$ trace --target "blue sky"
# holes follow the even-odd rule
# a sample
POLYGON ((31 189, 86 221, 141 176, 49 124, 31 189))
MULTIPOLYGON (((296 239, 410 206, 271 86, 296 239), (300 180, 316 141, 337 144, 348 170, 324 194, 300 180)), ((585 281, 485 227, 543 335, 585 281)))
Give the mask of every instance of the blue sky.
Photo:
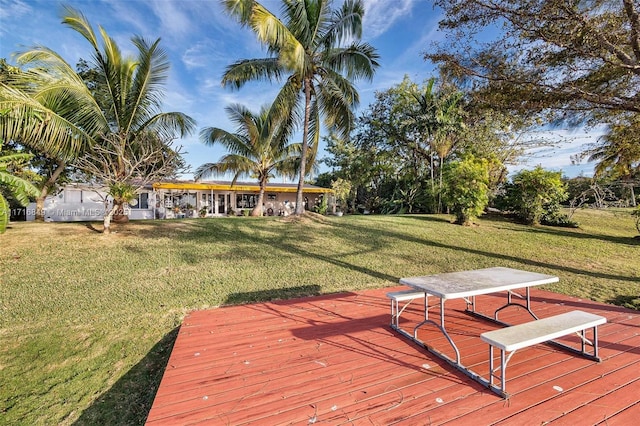
MULTIPOLYGON (((129 38, 135 34, 151 39, 162 38, 161 45, 169 54, 172 66, 165 97, 165 111, 182 111, 197 120, 198 129, 205 127, 219 127, 233 131, 224 110, 229 103, 242 103, 257 112, 261 105, 271 102, 277 91, 277 85, 252 83, 237 91, 221 88, 220 80, 226 66, 238 59, 265 57, 265 53, 250 30, 244 29, 224 14, 218 0, 71 0, 64 3, 82 11, 96 29, 99 24, 117 41, 122 50, 134 52, 129 38)), ((415 81, 420 82, 432 76, 435 67, 423 60, 422 54, 431 42, 443 38, 436 28, 442 12, 433 8, 430 0, 365 0, 364 39, 378 49, 381 65, 372 82, 362 81, 356 83, 361 97, 360 110, 364 110, 374 99, 375 90, 384 90, 400 82, 405 74, 415 81)), ((44 45, 58 52, 74 66, 80 58, 90 59, 89 45, 80 35, 61 24, 62 2, 50 0, 0 0, 0 55, 13 63, 12 53, 34 45, 44 45)), ((592 173, 592 164, 570 166, 570 155, 578 151, 581 144, 595 141, 597 133, 571 132, 558 129, 552 137, 564 141, 559 147, 546 150, 530 160, 525 166, 541 165, 548 169, 561 170, 569 176, 592 173)), ((215 161, 224 153, 220 147, 207 147, 198 140, 198 134, 177 141, 188 153, 184 156, 193 170, 203 163, 215 161)), ((263 0, 263 4, 276 12, 279 7, 279 0, 263 0)))

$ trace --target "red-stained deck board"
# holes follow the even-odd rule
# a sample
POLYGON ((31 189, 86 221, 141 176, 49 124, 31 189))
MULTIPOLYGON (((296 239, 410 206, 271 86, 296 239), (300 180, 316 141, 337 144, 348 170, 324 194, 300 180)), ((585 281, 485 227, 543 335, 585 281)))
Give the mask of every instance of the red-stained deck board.
POLYGON ((621 426, 636 425, 640 416, 640 402, 636 402, 636 403, 630 406, 613 416, 602 420, 598 424, 597 422, 598 426, 621 426))
MULTIPOLYGON (((569 412, 565 412, 561 417, 554 419, 554 424, 560 425, 595 424, 604 419, 612 418, 634 405, 636 405, 636 409, 640 410, 640 406, 637 401, 638 395, 633 391, 637 389, 639 377, 616 387, 608 387, 605 389, 598 389, 595 394, 575 393, 582 397, 580 401, 581 405, 575 409, 569 412)), ((624 370, 620 370, 616 373, 624 373, 627 375, 617 379, 623 382, 628 380, 630 373, 632 378, 638 374, 624 370)), ((636 419, 640 418, 640 412, 636 412, 636 419)), ((638 369, 637 365, 632 368, 638 369)))
MULTIPOLYGON (((569 362, 559 365, 555 365, 548 369, 534 372, 523 380, 507 381, 507 390, 514 393, 506 405, 501 401, 496 401, 479 409, 471 411, 458 419, 460 422, 471 421, 475 418, 481 418, 489 424, 521 414, 528 419, 533 418, 542 421, 545 416, 540 415, 532 417, 527 417, 527 413, 546 407, 552 409, 553 401, 564 393, 581 392, 581 388, 611 372, 628 365, 633 365, 637 360, 637 356, 629 358, 628 353, 617 352, 601 363, 596 363, 581 358, 579 363, 569 362)), ((636 337, 631 343, 640 344, 640 338, 636 337)), ((571 407, 567 405, 566 411, 570 411, 571 407)), ((433 417, 436 413, 431 413, 433 417)))
MULTIPOLYGON (((578 299, 537 289, 532 289, 532 307, 540 318, 578 309, 606 316, 609 322, 599 328, 601 363, 596 363, 547 345, 537 345, 517 352, 507 367, 507 389, 513 396, 506 401, 391 329, 389 301, 384 294, 402 287, 230 307, 191 312, 183 322, 147 421, 150 425, 173 424, 365 424, 493 424, 537 424, 550 419, 559 424, 597 423, 607 416, 609 424, 622 424, 640 410, 640 381, 637 373, 640 369, 640 315, 636 311, 578 299)), ((480 340, 480 333, 497 328, 495 324, 464 314, 465 301, 453 300, 445 303, 447 328, 459 347, 463 363, 486 378, 488 373, 488 345, 480 340)), ((418 330, 419 338, 452 357, 454 353, 448 342, 436 328, 427 324, 418 330)), ((422 301, 415 301, 403 314, 402 327, 409 332, 423 318, 422 301)), ((505 295, 478 296, 478 311, 488 313, 505 303, 505 295)), ((515 324, 532 320, 522 308, 509 308, 500 312, 500 320, 515 324)), ((436 298, 429 298, 431 319, 438 320, 440 309, 436 298)), ((569 336, 561 340, 576 344, 578 338, 569 336)))

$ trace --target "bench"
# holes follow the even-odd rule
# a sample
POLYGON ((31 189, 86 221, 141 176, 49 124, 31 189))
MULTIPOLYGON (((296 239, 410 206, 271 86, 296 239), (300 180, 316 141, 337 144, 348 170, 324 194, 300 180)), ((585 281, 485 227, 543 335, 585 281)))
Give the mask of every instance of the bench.
MULTIPOLYGON (((386 297, 391 300, 391 326, 395 328, 399 328, 399 323, 400 315, 411 302, 416 299, 423 299, 427 296, 424 292, 413 290, 406 290, 402 291, 392 292, 386 294, 386 297), (400 306, 400 302, 407 302, 404 306, 400 306)), ((426 316, 426 305, 425 307, 425 318, 426 316)))
POLYGON ((487 332, 481 334, 481 339, 489 344, 489 388, 507 398, 506 387, 506 377, 505 372, 508 361, 517 350, 540 343, 549 342, 596 361, 600 361, 598 354, 597 326, 606 323, 606 318, 601 316, 581 311, 572 311, 559 315, 487 332), (552 342, 554 339, 577 332, 581 340, 581 351, 557 342, 552 342), (501 385, 498 390, 494 385, 494 378, 498 378, 494 365, 493 348, 500 349, 500 379, 501 385), (593 330, 593 341, 586 340, 585 331, 590 328, 593 330), (585 349, 587 344, 593 347, 593 354, 588 353, 585 349), (504 357, 506 352, 510 352, 508 357, 504 357))

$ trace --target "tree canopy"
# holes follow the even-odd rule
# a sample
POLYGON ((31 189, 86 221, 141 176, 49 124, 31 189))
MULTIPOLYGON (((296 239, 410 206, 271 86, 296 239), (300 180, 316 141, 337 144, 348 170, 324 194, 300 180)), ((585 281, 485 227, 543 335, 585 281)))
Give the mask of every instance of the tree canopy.
POLYGON ((486 103, 498 107, 525 112, 553 111, 555 119, 582 120, 603 112, 640 112, 640 12, 637 0, 500 0, 496 1, 476 0, 437 0, 436 5, 442 8, 446 17, 440 23, 440 28, 448 34, 447 41, 435 44, 427 49, 425 58, 439 64, 455 75, 470 78, 481 92, 486 103), (495 39, 482 42, 488 30, 500 30, 505 34, 495 39))
MULTIPOLYGON (((104 169, 105 159, 111 159, 109 179, 100 182, 111 188, 113 179, 119 179, 121 184, 132 177, 132 169, 138 180, 154 173, 152 162, 133 168, 126 163, 137 163, 141 152, 153 151, 165 159, 179 157, 179 152, 168 146, 175 138, 193 132, 196 121, 182 112, 162 112, 162 100, 170 66, 166 52, 160 46, 160 39, 150 41, 138 36, 131 37, 136 55, 124 55, 115 40, 100 26, 100 39, 82 12, 66 6, 62 22, 86 39, 93 51, 89 61, 81 61, 78 73, 55 50, 42 46, 36 46, 18 55, 17 60, 27 71, 6 73, 9 77, 4 83, 0 83, 0 138, 15 141, 43 153, 58 162, 58 173, 68 164, 81 165, 84 172, 104 169), (88 166, 92 161, 95 167, 88 166)), ((159 169, 165 169, 166 162, 159 162, 159 169)), ((182 167, 178 160, 171 169, 182 167)), ((106 177, 103 172, 98 177, 106 177)))

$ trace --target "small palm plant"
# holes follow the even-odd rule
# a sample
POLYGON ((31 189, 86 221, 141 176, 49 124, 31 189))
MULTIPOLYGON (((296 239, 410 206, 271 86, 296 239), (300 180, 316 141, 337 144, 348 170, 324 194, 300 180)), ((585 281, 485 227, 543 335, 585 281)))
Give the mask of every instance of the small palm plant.
POLYGON ((222 144, 229 153, 225 155, 216 162, 203 164, 196 171, 194 176, 196 180, 229 172, 233 172, 232 186, 242 176, 257 178, 260 188, 258 200, 251 213, 252 217, 262 215, 262 206, 267 183, 276 173, 288 175, 294 173, 299 164, 298 160, 301 147, 299 143, 287 143, 293 129, 292 122, 288 117, 274 116, 276 112, 273 106, 262 108, 259 114, 255 115, 247 108, 238 104, 233 104, 225 108, 232 122, 237 124, 236 132, 232 133, 219 128, 204 128, 200 134, 201 139, 205 144, 212 146, 218 143, 222 144))
MULTIPOLYGON (((17 162, 28 161, 33 155, 18 153, 16 154, 4 155, 0 156, 0 186, 7 188, 15 198, 22 206, 26 206, 29 202, 29 197, 35 197, 39 195, 39 190, 31 183, 21 178, 16 176, 10 172, 10 166, 17 162)), ((9 205, 5 197, 0 192, 0 233, 4 233, 10 217, 10 212, 9 205)))

